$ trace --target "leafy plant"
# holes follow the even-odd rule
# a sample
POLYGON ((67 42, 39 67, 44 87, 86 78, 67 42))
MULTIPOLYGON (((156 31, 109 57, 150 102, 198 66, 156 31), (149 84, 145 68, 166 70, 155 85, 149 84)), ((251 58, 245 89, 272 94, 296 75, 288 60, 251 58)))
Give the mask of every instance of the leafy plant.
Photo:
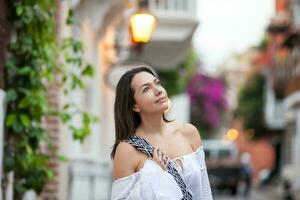
MULTIPOLYGON (((26 190, 33 189, 37 192, 41 192, 46 181, 54 177, 49 165, 49 151, 55 155, 54 148, 43 124, 44 119, 55 119, 59 118, 72 131, 74 139, 82 141, 90 133, 90 125, 97 120, 96 118, 81 110, 74 104, 67 102, 63 105, 61 110, 58 105, 52 105, 49 101, 47 92, 51 87, 60 88, 67 96, 72 90, 83 89, 85 85, 83 81, 86 77, 92 77, 94 73, 93 67, 82 60, 82 52, 83 50, 81 42, 71 38, 67 38, 58 43, 55 36, 55 13, 56 5, 50 0, 25 0, 21 1, 15 1, 10 8, 10 19, 12 27, 12 40, 9 46, 8 54, 5 65, 6 69, 7 113, 5 124, 4 171, 6 176, 10 171, 14 171, 14 199, 20 199, 26 190), (80 126, 75 126, 71 121, 77 114, 82 122, 80 126)), ((72 17, 73 13, 71 10, 67 22, 71 26, 74 21, 72 17)), ((8 183, 5 175, 4 185, 8 183)))
POLYGON ((267 128, 265 127, 264 120, 263 112, 264 100, 263 102, 265 80, 262 74, 258 73, 250 78, 247 82, 245 86, 240 90, 238 101, 238 105, 235 111, 235 116, 243 118, 243 125, 245 130, 249 129, 254 131, 254 138, 258 138, 262 136, 267 133, 267 128))

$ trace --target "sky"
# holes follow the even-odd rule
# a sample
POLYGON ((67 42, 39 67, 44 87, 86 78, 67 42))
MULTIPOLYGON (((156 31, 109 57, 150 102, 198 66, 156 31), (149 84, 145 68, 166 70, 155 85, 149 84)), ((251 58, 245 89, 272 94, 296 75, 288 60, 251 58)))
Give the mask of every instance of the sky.
POLYGON ((275 12, 275 0, 197 0, 197 17, 199 21, 199 24, 193 39, 194 47, 199 55, 205 71, 210 74, 215 74, 218 70, 218 66, 233 53, 240 53, 252 46, 259 44, 264 35, 265 29, 275 12))

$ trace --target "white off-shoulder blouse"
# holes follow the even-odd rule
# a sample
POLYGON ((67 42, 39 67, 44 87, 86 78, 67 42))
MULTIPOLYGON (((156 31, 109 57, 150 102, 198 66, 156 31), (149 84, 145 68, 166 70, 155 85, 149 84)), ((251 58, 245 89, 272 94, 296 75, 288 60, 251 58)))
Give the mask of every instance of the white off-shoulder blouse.
MULTIPOLYGON (((115 180, 112 185, 111 200, 175 200, 181 200, 183 196, 180 188, 171 174, 164 170, 157 164, 153 160, 147 159, 144 164, 143 168, 137 172, 125 177, 115 180)), ((203 147, 202 145, 194 152, 174 159, 170 162, 173 162, 178 159, 182 161, 182 169, 178 167, 179 172, 193 196, 193 200, 213 200, 205 162, 205 157, 203 147)))

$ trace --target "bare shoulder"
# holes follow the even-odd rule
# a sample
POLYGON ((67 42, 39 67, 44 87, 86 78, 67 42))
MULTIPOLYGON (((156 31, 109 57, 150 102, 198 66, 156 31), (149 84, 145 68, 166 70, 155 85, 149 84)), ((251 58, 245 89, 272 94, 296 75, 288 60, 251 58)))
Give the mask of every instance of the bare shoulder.
POLYGON ((189 123, 181 123, 179 126, 183 134, 188 140, 193 148, 193 150, 195 150, 200 146, 202 145, 201 138, 200 134, 197 128, 193 125, 189 123))
POLYGON ((113 161, 113 180, 128 176, 134 173, 139 160, 139 155, 138 153, 132 145, 126 142, 120 142, 118 146, 117 147, 113 161))

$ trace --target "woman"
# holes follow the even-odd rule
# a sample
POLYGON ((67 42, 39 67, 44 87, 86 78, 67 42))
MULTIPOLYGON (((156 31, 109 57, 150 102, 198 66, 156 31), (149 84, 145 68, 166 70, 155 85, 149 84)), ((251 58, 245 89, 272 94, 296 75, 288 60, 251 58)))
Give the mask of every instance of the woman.
POLYGON ((145 67, 140 67, 128 71, 122 76, 117 85, 116 91, 115 108, 115 122, 116 140, 112 150, 111 156, 113 160, 113 180, 111 199, 114 200, 120 199, 139 200, 158 200, 167 199, 175 200, 179 199, 208 200, 212 199, 211 191, 208 179, 204 158, 204 154, 199 133, 193 125, 186 123, 182 124, 174 121, 170 121, 166 119, 164 113, 169 107, 168 99, 166 90, 161 86, 159 80, 149 68, 145 67))

